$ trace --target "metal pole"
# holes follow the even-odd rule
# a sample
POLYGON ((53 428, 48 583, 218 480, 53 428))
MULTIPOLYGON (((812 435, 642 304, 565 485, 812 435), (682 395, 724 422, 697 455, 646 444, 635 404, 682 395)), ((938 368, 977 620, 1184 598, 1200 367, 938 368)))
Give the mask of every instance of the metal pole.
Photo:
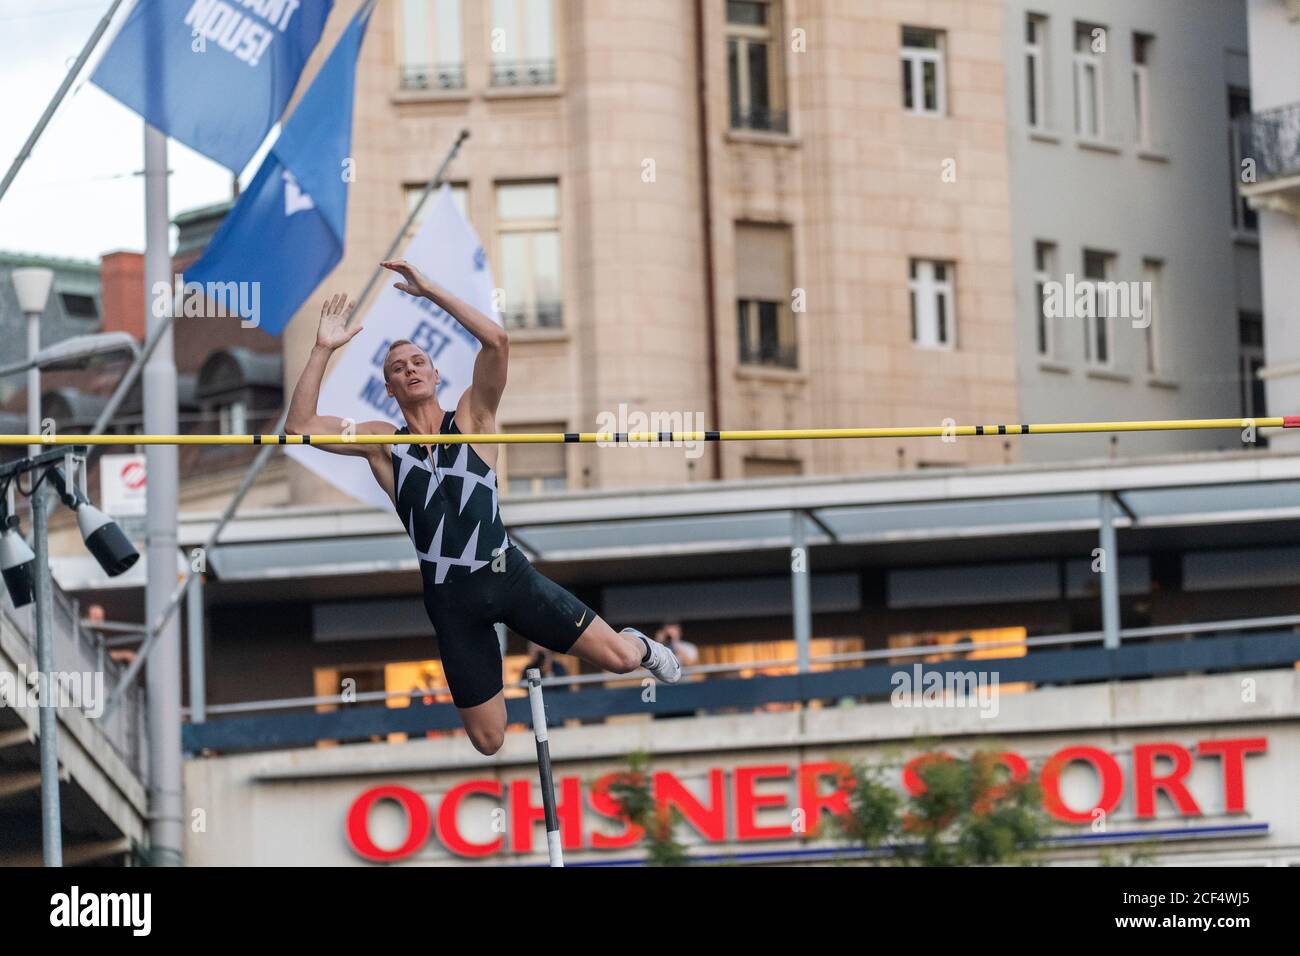
MULTIPOLYGON (((146 677, 150 756, 150 845, 155 865, 180 865, 183 841, 182 754, 181 743, 181 660, 179 622, 171 619, 158 633, 158 643, 146 677)), ((178 455, 176 446, 147 448, 146 621, 159 619, 177 582, 178 455)), ((167 139, 164 133, 144 125, 146 246, 145 269, 145 302, 147 328, 151 331, 161 323, 151 306, 151 291, 159 282, 172 286, 169 238, 167 139)), ((164 333, 144 369, 144 430, 163 429, 174 431, 177 426, 177 379, 172 331, 164 333)))
POLYGON ((123 0, 114 0, 111 6, 102 17, 48 105, 0 184, 0 199, 4 196, 22 166, 30 155, 36 143, 61 103, 104 33, 123 0))
MULTIPOLYGON (((105 706, 104 717, 111 715, 132 683, 152 649, 158 634, 170 621, 196 574, 190 570, 176 588, 160 615, 148 615, 146 623, 150 630, 118 686, 110 696, 105 706)), ((207 554, 216 544, 222 532, 237 511, 243 500, 270 458, 274 446, 267 445, 262 448, 203 545, 203 553, 207 554)), ((463 129, 427 186, 420 200, 394 238, 384 256, 385 260, 391 257, 405 233, 418 214, 426 198, 441 181, 447 169, 470 134, 463 129)), ((374 271, 357 302, 358 307, 384 270, 380 267, 374 271)), ((287 406, 282 411, 273 429, 277 433, 283 432, 288 412, 287 406)), ((353 310, 353 319, 359 314, 360 308, 353 310)), ((153 346, 146 346, 145 353, 151 351, 153 346)))
POLYGON ((53 619, 52 604, 53 582, 49 563, 48 542, 48 489, 43 481, 31 496, 33 519, 33 551, 35 555, 35 620, 37 667, 42 683, 39 704, 42 836, 44 865, 54 867, 62 867, 61 813, 59 787, 59 767, 57 730, 55 665, 53 657, 53 619))
MULTIPOLYGON (((41 391, 41 375, 40 368, 36 361, 36 357, 40 349, 40 313, 32 312, 27 314, 27 333, 28 359, 34 364, 28 369, 26 378, 27 394, 27 421, 29 433, 33 435, 40 435, 41 427, 40 407, 41 391)), ((39 446, 31 445, 28 448, 28 457, 34 457, 42 451, 39 446)))
POLYGON ((538 668, 529 668, 526 673, 536 747, 546 826, 550 867, 564 867, 551 767, 546 720, 541 683, 541 674, 538 668))
POLYGON ((190 722, 201 723, 206 720, 205 659, 204 582, 202 575, 197 575, 194 584, 187 589, 187 602, 186 615, 188 638, 188 663, 190 706, 190 722))
POLYGON ((797 656, 797 669, 799 673, 807 673, 810 665, 811 609, 808 555, 805 532, 803 512, 795 509, 792 513, 791 536, 791 573, 793 608, 793 625, 797 656))
POLYGON ((1109 649, 1117 649, 1120 645, 1119 571, 1119 557, 1114 522, 1116 506, 1111 493, 1102 493, 1100 497, 1100 518, 1099 541, 1102 562, 1101 569, 1101 597, 1104 646, 1109 649))

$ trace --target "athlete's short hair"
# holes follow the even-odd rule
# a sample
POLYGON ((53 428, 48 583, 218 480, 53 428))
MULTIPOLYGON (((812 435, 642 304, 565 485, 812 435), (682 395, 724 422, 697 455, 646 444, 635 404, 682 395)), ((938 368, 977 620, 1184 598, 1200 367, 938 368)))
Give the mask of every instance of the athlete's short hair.
MULTIPOLYGON (((411 340, 407 339, 399 339, 390 343, 386 353, 383 368, 384 379, 387 381, 388 373, 387 358, 395 348, 406 345, 410 345, 419 349, 411 340)), ((421 352, 425 350, 420 349, 421 352)))

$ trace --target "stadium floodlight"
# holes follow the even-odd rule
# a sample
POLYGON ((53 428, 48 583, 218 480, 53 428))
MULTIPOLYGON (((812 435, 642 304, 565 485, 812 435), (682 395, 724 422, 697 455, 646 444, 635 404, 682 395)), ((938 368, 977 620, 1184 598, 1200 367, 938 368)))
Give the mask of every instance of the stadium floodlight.
POLYGON ((14 608, 26 606, 34 601, 34 572, 35 554, 22 536, 17 515, 6 514, 3 519, 3 531, 0 535, 0 571, 14 608))
POLYGON ((113 519, 91 504, 83 492, 74 485, 70 487, 61 468, 53 467, 48 472, 59 496, 65 505, 75 512, 80 532, 86 546, 108 576, 113 577, 122 574, 138 561, 139 554, 121 529, 113 519))

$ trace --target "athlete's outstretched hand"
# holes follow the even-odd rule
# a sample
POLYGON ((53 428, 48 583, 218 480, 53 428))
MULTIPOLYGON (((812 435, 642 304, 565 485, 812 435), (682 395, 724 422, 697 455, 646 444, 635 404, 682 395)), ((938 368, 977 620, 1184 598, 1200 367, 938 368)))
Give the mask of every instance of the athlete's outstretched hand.
POLYGON ((317 345, 323 348, 334 350, 340 348, 362 331, 362 327, 358 326, 350 330, 345 327, 355 305, 347 302, 347 295, 340 294, 328 298, 323 305, 317 335, 317 345))
POLYGON ((402 280, 394 284, 394 288, 413 296, 427 298, 431 297, 434 286, 417 268, 404 259, 392 259, 381 262, 382 267, 398 274, 402 280))

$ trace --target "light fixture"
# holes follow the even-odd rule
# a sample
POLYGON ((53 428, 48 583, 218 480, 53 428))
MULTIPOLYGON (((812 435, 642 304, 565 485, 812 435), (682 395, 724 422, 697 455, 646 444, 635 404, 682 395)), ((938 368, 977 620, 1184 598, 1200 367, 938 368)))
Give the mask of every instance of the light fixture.
POLYGON ((91 504, 84 494, 74 486, 70 488, 62 470, 55 466, 48 472, 63 503, 76 513, 79 530, 86 546, 108 576, 113 577, 122 574, 138 561, 140 555, 113 519, 91 504))
POLYGON ((34 570, 35 554, 21 535, 18 518, 15 514, 3 517, 3 530, 0 534, 0 571, 12 602, 15 608, 26 606, 34 601, 34 570))
POLYGON ((29 267, 11 270, 10 276, 17 294, 20 309, 25 315, 44 314, 53 282, 53 270, 41 267, 29 267))

